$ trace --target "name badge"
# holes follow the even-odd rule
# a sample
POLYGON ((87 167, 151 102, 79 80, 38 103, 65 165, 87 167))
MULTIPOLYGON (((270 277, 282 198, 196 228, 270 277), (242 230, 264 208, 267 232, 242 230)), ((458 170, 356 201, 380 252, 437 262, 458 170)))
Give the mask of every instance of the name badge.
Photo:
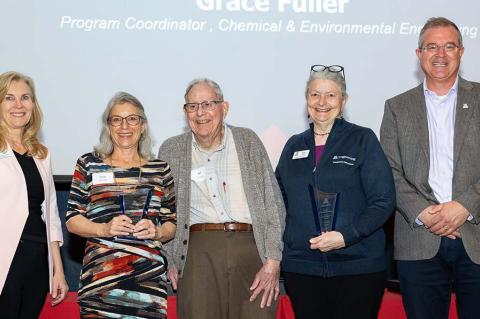
POLYGON ((310 150, 303 150, 301 151, 296 151, 293 155, 292 159, 294 160, 296 159, 307 158, 309 154, 310 150))
POLYGON ((5 158, 12 157, 13 156, 13 152, 6 149, 4 151, 0 151, 0 160, 1 158, 5 158))
POLYGON ((201 182, 205 180, 206 178, 206 169, 205 167, 201 167, 196 169, 191 170, 191 180, 195 181, 196 182, 201 182))
POLYGON ((92 176, 92 183, 93 185, 104 184, 113 184, 114 182, 114 176, 113 172, 104 172, 100 173, 93 173, 92 176))

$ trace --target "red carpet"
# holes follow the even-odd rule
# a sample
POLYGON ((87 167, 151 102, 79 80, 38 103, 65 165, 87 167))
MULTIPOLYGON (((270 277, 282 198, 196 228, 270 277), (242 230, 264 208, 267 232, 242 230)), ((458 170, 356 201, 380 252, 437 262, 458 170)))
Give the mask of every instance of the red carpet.
MULTIPOLYGON (((46 303, 39 318, 40 319, 79 319, 79 309, 76 300, 76 293, 69 293, 65 301, 55 307, 50 306, 49 298, 47 298, 46 303)), ((378 319, 406 319, 402 304, 401 295, 399 294, 386 291, 384 297, 378 319)), ((280 301, 278 310, 277 319, 294 319, 293 312, 288 297, 282 294, 280 301)), ((175 297, 168 297, 168 319, 176 319, 175 297)), ((453 319, 457 318, 454 299, 452 296, 449 319, 453 319)))

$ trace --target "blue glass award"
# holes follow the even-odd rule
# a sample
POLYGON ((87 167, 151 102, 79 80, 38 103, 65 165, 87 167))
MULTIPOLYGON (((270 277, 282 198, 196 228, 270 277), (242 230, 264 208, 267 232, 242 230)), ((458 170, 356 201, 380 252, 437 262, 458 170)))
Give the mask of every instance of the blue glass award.
MULTIPOLYGON (((120 213, 129 217, 134 225, 142 219, 146 219, 147 217, 151 199, 153 194, 153 189, 138 189, 133 192, 123 193, 118 196, 118 201, 120 209, 120 213)), ((136 238, 133 234, 123 236, 116 236, 114 241, 133 243, 137 242, 140 243, 145 240, 136 238)))
POLYGON ((309 191, 312 204, 312 210, 314 222, 316 230, 319 235, 325 232, 331 231, 335 229, 336 213, 336 206, 338 193, 326 193, 321 191, 316 187, 312 185, 309 185, 309 191))

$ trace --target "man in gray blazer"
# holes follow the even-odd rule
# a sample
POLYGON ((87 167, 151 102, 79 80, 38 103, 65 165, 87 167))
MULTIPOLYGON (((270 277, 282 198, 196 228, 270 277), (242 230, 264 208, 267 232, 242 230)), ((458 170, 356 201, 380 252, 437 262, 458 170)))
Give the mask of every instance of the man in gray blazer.
POLYGON ((403 299, 408 318, 428 318, 437 319, 448 318, 451 289, 456 293, 459 318, 480 318, 480 225, 480 101, 480 84, 467 81, 458 76, 461 58, 464 52, 461 33, 454 23, 444 18, 430 18, 421 31, 416 52, 425 75, 424 83, 387 101, 380 134, 382 145, 393 169, 397 195, 397 212, 395 220, 394 247, 403 299))
POLYGON ((282 197, 267 154, 262 143, 256 134, 248 129, 231 126, 224 123, 229 107, 218 84, 208 79, 195 79, 186 88, 184 110, 191 131, 168 139, 160 146, 159 157, 168 162, 173 173, 177 208, 177 232, 174 240, 166 246, 168 263, 168 276, 177 292, 177 308, 179 319, 272 319, 276 317, 276 302, 279 292, 279 276, 283 245, 282 241, 285 213, 282 197))

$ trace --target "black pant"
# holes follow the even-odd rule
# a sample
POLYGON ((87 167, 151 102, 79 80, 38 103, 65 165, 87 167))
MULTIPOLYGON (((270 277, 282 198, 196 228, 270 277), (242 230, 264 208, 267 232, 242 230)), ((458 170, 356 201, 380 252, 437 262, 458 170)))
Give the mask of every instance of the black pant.
POLYGON ((38 318, 44 304, 47 293, 49 289, 48 270, 48 251, 46 243, 37 243, 22 239, 19 243, 7 276, 5 284, 0 297, 0 310, 2 319, 33 319, 38 318))
POLYGON ((452 289, 456 292, 458 319, 480 319, 480 265, 473 263, 467 254, 460 238, 454 240, 443 236, 438 253, 432 259, 413 261, 398 261, 397 265, 405 310, 409 319, 448 319, 450 300, 452 289))
POLYGON ((356 275, 338 276, 327 278, 322 277, 288 272, 284 272, 285 287, 292 304, 296 319, 313 319, 317 318, 326 319, 373 319, 377 318, 383 295, 386 277, 384 272, 356 275))

